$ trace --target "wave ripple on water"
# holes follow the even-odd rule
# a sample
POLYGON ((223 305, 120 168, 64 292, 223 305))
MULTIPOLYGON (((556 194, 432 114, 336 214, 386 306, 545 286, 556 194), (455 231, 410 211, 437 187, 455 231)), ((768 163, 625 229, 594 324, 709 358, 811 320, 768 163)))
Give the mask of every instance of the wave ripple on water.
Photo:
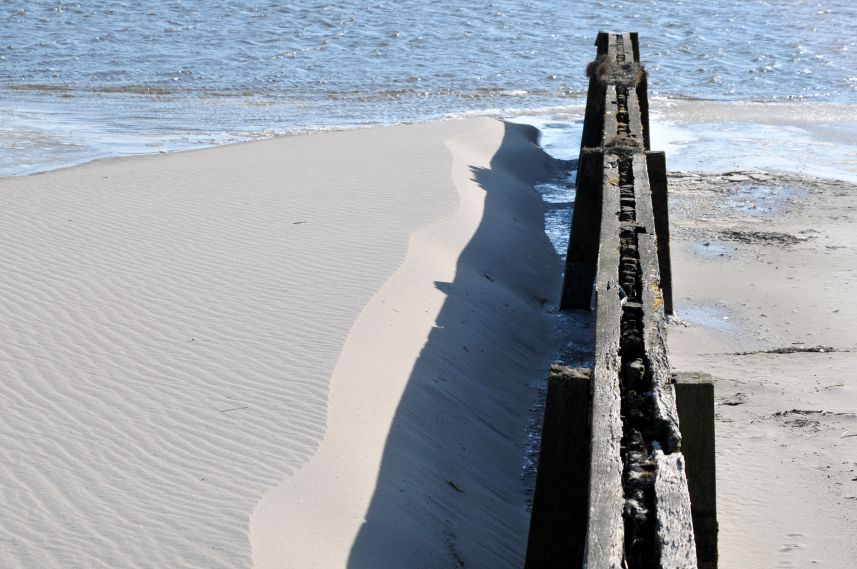
POLYGON ((788 10, 768 2, 644 2, 589 0, 567 9, 545 0, 496 0, 487 6, 473 7, 447 2, 340 2, 333 4, 300 1, 283 5, 272 1, 236 0, 219 3, 155 0, 140 8, 113 0, 78 4, 36 0, 1 14, 6 32, 0 45, 0 117, 6 125, 0 133, 0 173, 25 173, 45 168, 46 162, 65 163, 102 156, 174 148, 321 129, 425 120, 457 113, 485 113, 552 108, 578 104, 587 86, 581 69, 591 56, 595 32, 604 28, 639 31, 645 60, 653 76, 652 95, 738 100, 791 100, 857 103, 857 68, 852 53, 857 47, 857 7, 844 0, 792 3, 788 10), (25 152, 21 150, 22 133, 37 131, 25 152), (40 143, 42 134, 52 143, 40 143))

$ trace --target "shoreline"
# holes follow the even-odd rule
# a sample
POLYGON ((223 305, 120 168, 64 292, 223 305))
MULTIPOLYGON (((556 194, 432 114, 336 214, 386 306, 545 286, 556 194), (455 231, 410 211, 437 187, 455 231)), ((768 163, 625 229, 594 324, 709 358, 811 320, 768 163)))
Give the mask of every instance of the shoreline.
MULTIPOLYGON (((0 178, 1 221, 11 236, 0 249, 4 267, 0 360, 10 379, 3 391, 12 411, 4 418, 6 499, 31 513, 4 520, 3 528, 15 541, 0 546, 2 557, 22 566, 58 567, 79 559, 133 565, 160 547, 159 565, 186 559, 224 567, 307 566, 360 568, 390 557, 390 536, 409 545, 394 562, 406 568, 421 560, 490 567, 520 565, 526 538, 526 498, 522 473, 533 384, 544 375, 559 341, 553 307, 561 266, 544 233, 544 208, 533 189, 557 164, 535 146, 534 128, 483 118, 326 132, 156 155, 107 158, 37 175, 0 178), (469 461, 475 447, 482 463, 496 465, 488 478, 469 461), (499 396, 484 379, 504 381, 499 396), (301 234, 320 227, 322 237, 301 234)), ((715 378, 721 558, 726 565, 845 563, 857 552, 842 545, 857 528, 852 512, 857 459, 857 385, 849 379, 856 349, 844 323, 857 319, 850 299, 856 238, 857 188, 850 182, 738 167, 718 173, 675 171, 668 155, 675 302, 680 319, 669 329, 673 370, 710 372, 715 378)))
MULTIPOLYGON (((657 137, 657 147, 667 150, 668 166, 672 169, 697 170, 712 156, 753 156, 759 146, 766 147, 766 154, 752 164, 724 164, 724 169, 738 169, 753 166, 764 169, 780 168, 788 172, 798 172, 790 157, 797 155, 812 156, 813 162, 832 157, 842 163, 842 167, 805 173, 836 179, 846 176, 854 182, 853 163, 848 163, 856 145, 851 134, 857 125, 844 119, 857 104, 814 102, 693 99, 660 96, 652 98, 653 136, 657 137), (742 146, 729 138, 741 131, 749 133, 759 129, 764 131, 742 146), (674 167, 669 166, 671 155, 674 160, 681 155, 681 163, 674 167), (796 130, 784 133, 777 128, 783 125, 796 130), (824 147, 824 152, 819 153, 818 146, 824 147)), ((83 150, 91 142, 93 150, 85 153, 90 156, 33 166, 27 171, 11 171, 0 178, 36 175, 106 160, 163 154, 173 154, 262 141, 357 130, 484 118, 526 123, 582 120, 586 96, 581 96, 565 105, 531 108, 514 106, 446 113, 406 121, 332 126, 301 127, 293 132, 254 131, 236 132, 200 132, 172 133, 94 132, 92 141, 67 141, 60 130, 58 139, 50 144, 77 146, 83 150), (123 149, 121 154, 106 153, 107 146, 123 149)), ((5 161, 30 162, 25 155, 15 157, 11 156, 5 161)), ((15 137, 5 151, 11 152, 20 145, 15 137)), ((54 136, 50 128, 38 136, 54 136)), ((0 159, 0 171, 5 171, 4 163, 0 159)), ((578 148, 570 148, 575 157, 578 148)))

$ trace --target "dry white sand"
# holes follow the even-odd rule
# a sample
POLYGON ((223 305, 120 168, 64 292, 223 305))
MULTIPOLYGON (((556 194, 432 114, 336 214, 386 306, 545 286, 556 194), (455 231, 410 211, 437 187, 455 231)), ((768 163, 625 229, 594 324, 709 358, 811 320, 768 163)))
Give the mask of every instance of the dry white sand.
POLYGON ((390 567, 521 567, 528 522, 520 492, 522 445, 531 393, 527 384, 543 376, 553 346, 551 324, 543 304, 557 294, 559 267, 543 231, 543 205, 530 186, 545 174, 546 157, 525 134, 533 131, 522 125, 509 126, 502 148, 497 149, 499 123, 483 122, 479 128, 448 141, 453 157, 452 180, 460 198, 455 214, 414 234, 405 263, 362 312, 351 331, 333 376, 329 410, 328 433, 318 452, 299 473, 266 496, 255 513, 252 537, 256 566, 263 568, 390 567))
POLYGON ((717 500, 720 528, 720 566, 726 568, 798 567, 853 567, 857 556, 857 361, 857 304, 853 301, 857 275, 857 187, 848 183, 755 172, 704 176, 685 174, 670 179, 673 271, 676 307, 685 325, 672 326, 669 335, 673 370, 709 372, 714 376, 717 419, 717 500))
POLYGON ((103 161, 42 175, 0 180, 0 398, 0 560, 9 568, 390 567, 509 567, 520 565, 527 524, 519 478, 530 382, 543 373, 553 333, 543 300, 556 297, 560 267, 542 231, 542 204, 531 188, 550 162, 531 142, 532 131, 483 119, 286 138, 172 155, 103 161))

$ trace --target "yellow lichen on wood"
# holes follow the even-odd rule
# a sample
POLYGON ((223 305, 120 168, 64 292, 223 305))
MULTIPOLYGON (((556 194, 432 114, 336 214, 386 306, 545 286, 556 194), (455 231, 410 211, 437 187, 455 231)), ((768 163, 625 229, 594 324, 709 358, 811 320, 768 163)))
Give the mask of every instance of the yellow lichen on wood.
POLYGON ((653 295, 653 306, 655 310, 662 310, 664 303, 661 288, 657 282, 652 282, 654 283, 650 283, 650 289, 653 295))

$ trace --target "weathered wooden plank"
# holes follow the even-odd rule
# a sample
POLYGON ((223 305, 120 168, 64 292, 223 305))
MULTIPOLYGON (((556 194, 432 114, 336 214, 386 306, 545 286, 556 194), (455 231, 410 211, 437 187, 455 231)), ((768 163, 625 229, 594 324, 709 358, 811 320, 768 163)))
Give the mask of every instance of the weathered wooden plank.
POLYGON ((692 531, 688 532, 691 525, 690 510, 683 456, 680 452, 665 454, 659 449, 652 454, 657 466, 655 488, 657 519, 657 539, 660 556, 660 569, 695 569, 697 565, 695 544, 692 531))
MULTIPOLYGON (((603 130, 602 137, 600 142, 601 146, 606 147, 611 145, 613 140, 616 136, 617 128, 617 114, 618 110, 615 84, 606 84, 605 91, 603 115, 603 130)), ((616 57, 618 51, 617 38, 616 34, 608 34, 608 47, 606 57, 608 65, 615 65, 616 57)))
POLYGON ((687 372, 674 374, 677 409, 682 431, 682 451, 686 459, 686 470, 699 569, 716 569, 718 564, 718 526, 716 508, 715 418, 714 403, 714 386, 711 376, 704 373, 687 372))
POLYGON ((617 131, 618 119, 617 120, 618 108, 616 90, 616 85, 607 85, 605 89, 603 124, 604 124, 601 145, 606 148, 611 146, 617 135, 617 131))
POLYGON ((589 528, 586 545, 586 567, 593 569, 620 569, 623 559, 624 530, 622 516, 624 501, 622 485, 622 465, 620 450, 622 431, 619 371, 621 364, 619 354, 621 307, 618 280, 619 252, 619 215, 618 168, 616 156, 605 156, 602 201, 601 243, 596 284, 597 305, 594 368, 592 383, 591 460, 589 499, 589 528))
POLYGON ((663 303, 657 259, 657 248, 654 219, 645 156, 642 152, 633 156, 633 167, 636 207, 637 223, 641 228, 638 238, 643 299, 643 339, 653 381, 654 411, 659 435, 667 453, 679 449, 681 438, 668 358, 666 326, 663 309, 663 303))
POLYGON ((577 180, 577 185, 570 236, 567 252, 562 296, 560 306, 561 310, 576 309, 591 309, 594 286, 598 260, 602 202, 603 168, 603 153, 600 149, 581 151, 577 180))
POLYGON ((550 372, 544 418, 525 569, 550 569, 582 566, 587 529, 588 513, 590 414, 590 370, 553 365, 550 372))
POLYGON ((655 226, 657 234, 658 260, 661 286, 664 302, 664 312, 668 315, 674 315, 670 245, 667 174, 664 151, 648 151, 646 155, 647 166, 655 226))
POLYGON ((638 241, 643 307, 643 340, 652 382, 653 426, 663 450, 654 451, 658 466, 655 494, 658 524, 658 539, 661 555, 661 568, 696 567, 696 554, 690 503, 684 469, 684 460, 680 453, 681 436, 674 392, 668 358, 665 320, 658 268, 655 223, 647 171, 645 153, 636 153, 633 158, 633 167, 637 220, 639 228, 638 241))
POLYGON ((603 138, 604 118, 604 108, 605 86, 600 80, 597 75, 597 65, 594 61, 589 71, 593 74, 589 80, 589 85, 586 108, 584 118, 584 126, 581 141, 581 158, 584 149, 600 147, 603 138))
POLYGON ((633 62, 638 60, 638 57, 636 57, 633 49, 634 43, 631 32, 623 32, 621 35, 623 42, 624 51, 625 57, 625 62, 633 62))
POLYGON ((639 104, 636 92, 633 87, 632 88, 628 88, 627 103, 629 119, 630 135, 639 146, 640 149, 643 149, 643 144, 641 116, 639 104))
MULTIPOLYGON (((641 65, 640 70, 639 79, 636 85, 636 92, 638 99, 640 108, 642 132, 645 150, 650 150, 650 133, 649 106, 647 88, 648 79, 647 73, 641 65)), ((637 33, 631 32, 631 38, 633 46, 634 61, 640 64, 639 38, 637 33)))
POLYGON ((611 35, 606 32, 599 32, 596 38, 595 45, 597 49, 597 54, 599 55, 606 54, 608 49, 608 36, 611 35))
POLYGON ((641 68, 638 81, 635 90, 639 102, 641 113, 641 121, 643 142, 645 150, 651 149, 651 134, 649 114, 649 104, 647 91, 648 77, 645 69, 641 68))
POLYGON ((602 144, 603 131, 605 84, 601 75, 602 67, 607 58, 608 40, 607 34, 600 32, 596 41, 598 48, 596 59, 588 65, 587 72, 589 79, 589 85, 587 95, 587 101, 585 110, 583 131, 581 139, 581 155, 586 148, 597 148, 602 144))
POLYGON ((640 61, 639 41, 639 37, 637 32, 630 32, 630 36, 632 44, 633 55, 635 63, 640 61))

